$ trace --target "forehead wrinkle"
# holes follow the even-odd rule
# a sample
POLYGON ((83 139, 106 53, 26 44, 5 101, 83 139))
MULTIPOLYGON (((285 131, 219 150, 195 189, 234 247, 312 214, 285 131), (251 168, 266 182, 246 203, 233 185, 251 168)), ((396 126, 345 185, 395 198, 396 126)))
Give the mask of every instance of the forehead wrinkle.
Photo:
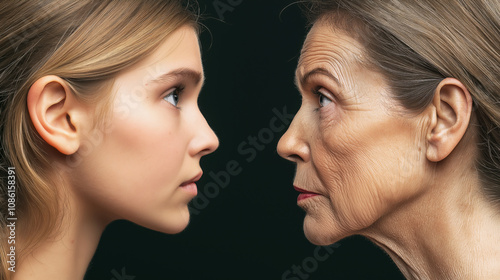
POLYGON ((328 35, 317 32, 312 32, 307 38, 302 49, 296 73, 296 76, 302 77, 308 70, 321 67, 331 70, 336 74, 339 81, 343 84, 353 86, 352 76, 350 72, 350 67, 359 62, 360 54, 359 47, 352 44, 352 42, 337 33, 328 35), (334 41, 334 37, 339 40, 334 41))
MULTIPOLYGON (((358 90, 356 88, 355 78, 363 78, 356 74, 364 65, 363 60, 363 48, 359 42, 347 34, 343 31, 333 28, 329 24, 326 28, 317 25, 312 28, 305 41, 303 47, 296 72, 296 80, 302 77, 309 71, 314 68, 321 67, 331 71, 333 75, 337 77, 341 85, 344 101, 349 101, 345 104, 356 104, 360 103, 360 98, 358 90)), ((350 110, 357 110, 360 108, 350 108, 350 110)))

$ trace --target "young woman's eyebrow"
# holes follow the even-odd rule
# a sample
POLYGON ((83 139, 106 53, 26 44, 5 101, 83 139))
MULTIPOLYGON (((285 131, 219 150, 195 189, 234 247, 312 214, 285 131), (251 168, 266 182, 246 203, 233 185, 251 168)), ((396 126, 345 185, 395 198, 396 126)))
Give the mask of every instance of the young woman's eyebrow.
POLYGON ((178 79, 179 78, 188 80, 196 85, 200 85, 199 84, 204 82, 204 77, 202 73, 198 71, 187 68, 180 68, 171 71, 167 73, 161 75, 153 79, 149 82, 153 84, 156 83, 168 82, 174 79, 178 79))

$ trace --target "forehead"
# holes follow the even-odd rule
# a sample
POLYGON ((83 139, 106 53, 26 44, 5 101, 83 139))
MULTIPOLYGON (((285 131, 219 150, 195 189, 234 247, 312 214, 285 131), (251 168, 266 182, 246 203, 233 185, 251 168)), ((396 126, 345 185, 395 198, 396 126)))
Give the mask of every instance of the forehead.
POLYGON ((194 29, 189 26, 182 26, 171 34, 159 48, 141 63, 143 67, 149 67, 153 66, 158 67, 164 72, 178 68, 187 68, 194 69, 200 72, 203 72, 202 65, 201 55, 200 51, 198 37, 194 29))
POLYGON ((323 19, 315 23, 308 34, 303 46, 300 57, 296 73, 297 78, 303 77, 306 73, 316 68, 323 68, 337 75, 339 79, 347 79, 347 73, 353 66, 360 66, 363 55, 363 48, 360 43, 340 29, 336 28, 329 22, 323 19))
MULTIPOLYGON (((162 77, 171 73, 187 72, 192 73, 199 73, 200 80, 204 79, 202 62, 201 57, 197 34, 193 28, 188 26, 183 26, 174 32, 152 53, 135 65, 125 70, 115 81, 115 87, 130 88, 134 88, 134 86, 145 86, 155 81, 166 81, 162 77)), ((174 74, 170 79, 175 76, 174 74)))

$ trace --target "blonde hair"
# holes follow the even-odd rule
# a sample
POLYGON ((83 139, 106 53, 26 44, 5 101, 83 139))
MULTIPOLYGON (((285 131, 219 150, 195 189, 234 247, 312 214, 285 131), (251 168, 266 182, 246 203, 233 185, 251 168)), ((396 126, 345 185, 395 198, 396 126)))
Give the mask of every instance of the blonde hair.
POLYGON ((58 194, 49 177, 54 168, 49 161, 47 153, 51 147, 43 141, 32 125, 27 108, 27 94, 32 84, 45 75, 56 75, 66 81, 76 97, 85 102, 97 102, 104 112, 110 93, 105 91, 119 72, 147 57, 174 31, 184 25, 190 25, 198 31, 197 17, 187 5, 182 5, 180 0, 106 0, 102 1, 84 0, 26 0, 22 1, 2 1, 0 5, 0 89, 0 137, 1 141, 0 160, 1 165, 0 176, 0 258, 1 264, 0 279, 7 279, 7 256, 8 252, 6 220, 7 216, 7 167, 16 167, 16 215, 18 219, 15 230, 26 236, 20 250, 15 251, 17 259, 30 252, 38 242, 49 235, 58 225, 60 206, 57 202, 58 194))
POLYGON ((364 45, 368 58, 368 63, 383 74, 391 87, 393 96, 397 100, 410 112, 420 112, 431 103, 436 86, 446 77, 452 77, 461 81, 472 95, 474 113, 477 125, 479 158, 475 164, 480 176, 484 193, 494 203, 500 203, 500 2, 496 0, 476 0, 472 1, 450 0, 441 1, 429 0, 397 0, 383 1, 361 0, 306 0, 303 7, 311 25, 319 19, 329 20, 334 27, 345 31, 364 45))

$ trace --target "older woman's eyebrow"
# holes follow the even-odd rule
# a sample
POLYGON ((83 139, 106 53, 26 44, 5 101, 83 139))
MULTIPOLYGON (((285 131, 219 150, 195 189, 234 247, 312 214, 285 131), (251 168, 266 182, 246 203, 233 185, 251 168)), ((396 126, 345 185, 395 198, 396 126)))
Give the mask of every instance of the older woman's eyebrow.
POLYGON ((326 69, 325 68, 317 67, 303 75, 302 77, 296 77, 295 82, 298 88, 298 83, 299 81, 301 86, 302 85, 306 84, 308 80, 311 76, 316 75, 322 75, 326 76, 335 82, 338 86, 342 87, 342 85, 337 77, 336 77, 332 74, 326 69))
POLYGON ((151 80, 149 83, 157 83, 168 82, 174 79, 179 78, 187 79, 194 83, 197 86, 200 82, 204 82, 204 77, 201 72, 187 68, 180 68, 171 71, 167 73, 161 75, 151 80))

